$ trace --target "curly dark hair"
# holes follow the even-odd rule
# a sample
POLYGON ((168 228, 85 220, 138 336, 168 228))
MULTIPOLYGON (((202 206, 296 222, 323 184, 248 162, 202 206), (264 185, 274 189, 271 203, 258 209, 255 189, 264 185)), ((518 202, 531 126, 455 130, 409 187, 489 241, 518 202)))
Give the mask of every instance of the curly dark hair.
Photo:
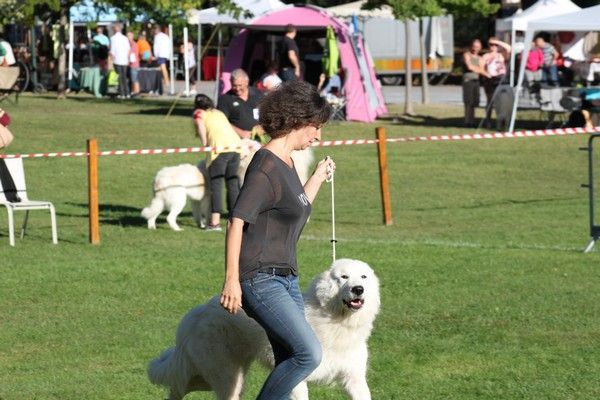
POLYGON ((331 112, 331 108, 325 99, 320 96, 315 86, 303 81, 299 81, 294 80, 282 83, 274 90, 268 93, 259 104, 259 122, 266 134, 273 139, 287 135, 293 130, 309 126, 319 127, 329 120, 331 112))
POLYGON ((199 94, 195 96, 194 104, 194 108, 196 109, 209 110, 215 108, 214 103, 209 97, 203 94, 199 94))

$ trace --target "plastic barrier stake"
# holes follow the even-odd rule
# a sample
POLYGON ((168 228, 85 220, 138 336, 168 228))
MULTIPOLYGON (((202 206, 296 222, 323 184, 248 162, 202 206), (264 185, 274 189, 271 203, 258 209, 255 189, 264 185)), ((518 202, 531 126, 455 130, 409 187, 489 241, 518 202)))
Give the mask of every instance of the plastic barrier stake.
POLYGON ((393 221, 392 219, 391 198, 389 188, 389 182, 387 162, 386 143, 385 129, 382 127, 376 127, 376 134, 378 141, 378 153, 379 167, 380 183, 383 212, 383 220, 385 225, 392 225, 393 221))
POLYGON ((98 148, 96 139, 87 139, 88 167, 88 193, 89 215, 89 239, 90 243, 95 245, 100 244, 99 215, 98 177, 98 148))

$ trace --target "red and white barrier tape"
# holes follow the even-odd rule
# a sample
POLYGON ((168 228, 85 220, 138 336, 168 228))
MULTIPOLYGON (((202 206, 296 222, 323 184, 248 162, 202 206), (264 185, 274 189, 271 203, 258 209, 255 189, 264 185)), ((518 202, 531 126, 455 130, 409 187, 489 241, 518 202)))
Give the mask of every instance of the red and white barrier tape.
MULTIPOLYGON (((508 132, 503 132, 472 134, 442 135, 407 137, 387 138, 386 142, 392 143, 424 141, 457 141, 491 139, 525 138, 530 137, 559 136, 576 135, 600 132, 600 126, 592 128, 564 128, 540 130, 535 130, 508 132)), ((98 152, 98 156, 123 155, 145 155, 168 154, 199 153, 208 152, 214 150, 236 150, 242 147, 231 147, 215 148, 208 146, 206 147, 170 148, 154 149, 112 150, 98 152)), ((86 157, 90 154, 86 152, 49 152, 47 153, 11 154, 0 154, 0 158, 40 158, 63 157, 86 157)), ((325 147, 368 144, 374 144, 378 143, 378 139, 354 139, 350 140, 342 140, 324 141, 313 143, 312 147, 325 147)), ((256 147, 259 145, 250 145, 247 147, 256 147)))

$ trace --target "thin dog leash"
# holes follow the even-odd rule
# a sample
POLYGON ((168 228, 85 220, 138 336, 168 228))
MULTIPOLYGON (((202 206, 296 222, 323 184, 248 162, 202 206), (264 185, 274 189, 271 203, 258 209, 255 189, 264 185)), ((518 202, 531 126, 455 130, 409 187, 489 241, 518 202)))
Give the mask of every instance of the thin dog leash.
MULTIPOLYGON (((327 175, 326 182, 331 184, 331 205, 332 219, 331 217, 332 223, 332 236, 331 240, 332 246, 332 256, 334 263, 336 260, 336 243, 337 243, 335 227, 335 201, 334 178, 334 172, 330 165, 327 168, 327 175)), ((331 159, 331 157, 327 156, 326 159, 331 159)))

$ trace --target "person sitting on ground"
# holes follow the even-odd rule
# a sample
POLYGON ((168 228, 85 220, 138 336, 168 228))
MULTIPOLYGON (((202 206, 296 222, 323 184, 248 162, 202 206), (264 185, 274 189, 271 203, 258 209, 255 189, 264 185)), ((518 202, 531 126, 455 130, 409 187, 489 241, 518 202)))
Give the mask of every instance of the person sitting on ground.
POLYGON ((220 217, 223 213, 221 193, 224 180, 227 191, 227 210, 232 211, 239 193, 239 184, 238 171, 240 163, 241 140, 223 113, 214 107, 213 101, 205 95, 199 94, 195 97, 193 117, 196 128, 196 133, 200 138, 203 146, 209 146, 213 148, 207 157, 208 174, 210 178, 210 186, 212 205, 211 220, 206 230, 220 231, 220 217))
POLYGON ((235 69, 231 74, 231 90, 219 97, 218 104, 218 109, 223 112, 235 130, 241 138, 251 138, 253 130, 256 130, 259 125, 258 120, 258 105, 263 95, 257 88, 249 86, 249 78, 246 72, 241 69, 235 69))
POLYGON ((544 35, 538 35, 535 39, 535 43, 537 48, 541 50, 543 54, 544 60, 542 68, 542 82, 554 86, 559 86, 558 77, 558 70, 557 61, 559 56, 558 52, 553 45, 545 41, 544 35))

